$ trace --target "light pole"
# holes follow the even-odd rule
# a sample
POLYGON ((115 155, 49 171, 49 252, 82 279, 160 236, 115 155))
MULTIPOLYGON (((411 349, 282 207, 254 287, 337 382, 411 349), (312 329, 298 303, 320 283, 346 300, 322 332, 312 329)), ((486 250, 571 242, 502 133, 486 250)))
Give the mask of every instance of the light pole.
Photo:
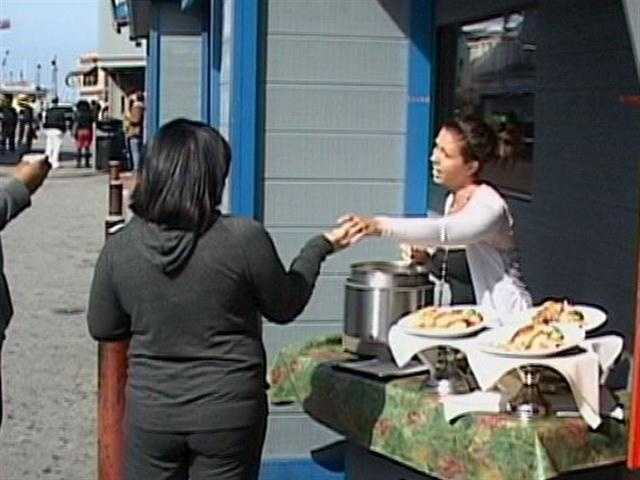
POLYGON ((6 68, 8 57, 10 52, 7 48, 7 50, 5 50, 3 58, 1 64, 1 73, 2 79, 1 77, 0 83, 4 84, 5 83, 6 75, 6 68))
POLYGON ((36 80, 35 78, 36 89, 39 89, 40 87, 41 75, 41 70, 42 66, 39 62, 36 67, 36 80))
POLYGON ((52 62, 51 60, 52 72, 52 89, 53 97, 56 98, 58 97, 57 74, 58 69, 57 66, 57 56, 54 56, 52 62))

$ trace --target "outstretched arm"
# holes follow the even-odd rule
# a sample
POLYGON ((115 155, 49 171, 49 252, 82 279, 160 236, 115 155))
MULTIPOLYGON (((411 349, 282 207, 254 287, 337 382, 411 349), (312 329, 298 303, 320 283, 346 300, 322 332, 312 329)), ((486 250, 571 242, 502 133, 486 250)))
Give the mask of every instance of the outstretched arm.
POLYGON ((341 223, 359 232, 352 239, 353 244, 365 236, 388 236, 414 245, 426 247, 435 246, 447 246, 466 245, 484 240, 498 230, 505 218, 502 205, 494 205, 480 200, 472 199, 462 210, 452 215, 439 218, 401 218, 379 217, 371 218, 354 215, 347 215, 339 219, 341 223))

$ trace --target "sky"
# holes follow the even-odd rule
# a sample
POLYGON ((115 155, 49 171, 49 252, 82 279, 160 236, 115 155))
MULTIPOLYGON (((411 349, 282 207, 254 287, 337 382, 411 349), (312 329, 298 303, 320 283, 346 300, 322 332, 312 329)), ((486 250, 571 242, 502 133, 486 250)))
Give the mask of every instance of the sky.
POLYGON ((64 78, 67 72, 77 67, 78 58, 81 54, 96 51, 98 42, 98 2, 107 0, 0 0, 0 19, 7 18, 11 20, 11 28, 7 30, 0 30, 0 60, 4 58, 6 50, 9 50, 5 72, 8 80, 10 71, 13 71, 13 79, 18 80, 20 69, 24 70, 24 77, 28 80, 35 80, 37 63, 42 64, 41 83, 47 88, 51 83, 51 60, 57 54, 59 95, 62 101, 74 99, 75 91, 64 86, 64 78))

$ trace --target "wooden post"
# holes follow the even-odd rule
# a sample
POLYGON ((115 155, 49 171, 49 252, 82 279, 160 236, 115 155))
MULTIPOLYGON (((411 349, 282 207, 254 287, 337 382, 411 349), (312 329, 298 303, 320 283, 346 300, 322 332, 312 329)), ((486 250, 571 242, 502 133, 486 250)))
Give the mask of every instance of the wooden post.
MULTIPOLYGON (((98 480, 120 480, 124 479, 123 470, 124 446, 123 423, 125 404, 125 388, 127 376, 127 354, 129 341, 125 340, 117 342, 100 342, 98 349, 98 480)), ((105 222, 105 234, 106 238, 116 233, 124 225, 123 204, 123 185, 120 176, 120 161, 109 161, 109 213, 105 222)))

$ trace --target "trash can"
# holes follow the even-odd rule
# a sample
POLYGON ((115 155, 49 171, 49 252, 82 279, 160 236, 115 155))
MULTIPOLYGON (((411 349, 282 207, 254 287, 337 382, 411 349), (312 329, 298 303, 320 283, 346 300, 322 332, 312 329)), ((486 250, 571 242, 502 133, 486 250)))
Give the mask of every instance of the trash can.
POLYGON ((96 125, 97 132, 96 139, 96 149, 95 168, 98 170, 108 170, 110 160, 120 160, 122 169, 126 167, 126 157, 123 127, 123 123, 120 119, 99 120, 96 125))
POLYGON ((96 136, 95 170, 104 171, 108 169, 108 164, 111 145, 111 134, 102 134, 96 136))

